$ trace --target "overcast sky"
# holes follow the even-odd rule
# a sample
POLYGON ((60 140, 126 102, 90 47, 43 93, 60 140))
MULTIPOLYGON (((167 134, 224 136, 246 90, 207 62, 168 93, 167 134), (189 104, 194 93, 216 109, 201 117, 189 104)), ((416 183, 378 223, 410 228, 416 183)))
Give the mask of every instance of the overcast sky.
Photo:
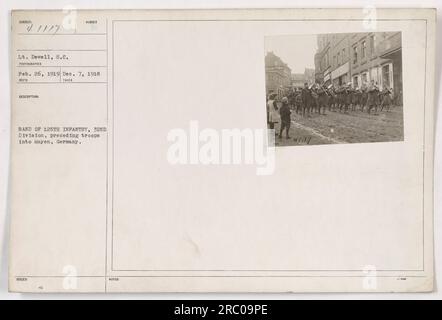
POLYGON ((282 35, 280 36, 270 36, 265 38, 265 46, 266 52, 272 51, 291 67, 292 73, 303 73, 305 68, 310 68, 314 69, 314 56, 317 50, 317 35, 282 35))

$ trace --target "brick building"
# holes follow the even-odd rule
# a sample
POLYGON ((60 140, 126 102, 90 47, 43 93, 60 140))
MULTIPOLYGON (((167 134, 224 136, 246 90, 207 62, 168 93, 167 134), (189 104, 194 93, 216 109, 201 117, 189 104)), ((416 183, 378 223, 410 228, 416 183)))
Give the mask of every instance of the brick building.
POLYGON ((291 88, 291 70, 286 63, 281 60, 281 58, 276 55, 272 52, 267 52, 265 59, 266 87, 266 91, 267 95, 271 93, 277 93, 279 97, 282 97, 287 90, 291 88))
POLYGON ((345 84, 350 82, 353 87, 359 87, 364 84, 369 83, 372 79, 381 88, 387 87, 392 88, 394 93, 401 97, 402 95, 402 59, 401 32, 378 32, 374 33, 323 34, 317 36, 318 51, 315 55, 315 80, 320 83, 324 82, 327 85, 332 83, 338 85, 345 84))

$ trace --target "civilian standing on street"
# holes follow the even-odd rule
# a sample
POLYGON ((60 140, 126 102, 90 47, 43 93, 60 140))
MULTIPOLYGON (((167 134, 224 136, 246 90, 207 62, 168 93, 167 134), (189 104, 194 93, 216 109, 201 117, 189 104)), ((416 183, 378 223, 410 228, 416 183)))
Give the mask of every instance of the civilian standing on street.
POLYGON ((277 94, 273 93, 269 95, 269 98, 267 102, 267 115, 269 127, 269 129, 274 129, 274 124, 279 122, 278 106, 277 105, 276 99, 276 95, 277 94))

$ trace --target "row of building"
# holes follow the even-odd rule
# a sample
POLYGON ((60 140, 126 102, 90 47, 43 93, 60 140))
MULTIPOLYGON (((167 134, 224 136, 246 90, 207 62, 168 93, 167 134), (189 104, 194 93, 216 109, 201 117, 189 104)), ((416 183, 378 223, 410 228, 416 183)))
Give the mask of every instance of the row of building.
POLYGON ((315 82, 315 69, 306 68, 304 73, 292 73, 290 67, 279 57, 270 51, 266 54, 265 61, 266 87, 266 94, 275 93, 280 97, 287 93, 287 91, 297 88, 302 88, 305 82, 311 84, 315 82))
POLYGON ((400 98, 399 102, 402 103, 402 57, 401 32, 377 32, 375 33, 322 34, 317 36, 318 51, 315 55, 315 81, 321 83, 339 85, 350 83, 355 87, 360 87, 364 84, 368 84, 373 80, 381 89, 386 87, 392 88, 394 93, 400 98))
POLYGON ((313 84, 315 81, 315 69, 305 68, 304 73, 292 73, 291 76, 291 84, 292 88, 302 88, 304 85, 304 83, 313 84))

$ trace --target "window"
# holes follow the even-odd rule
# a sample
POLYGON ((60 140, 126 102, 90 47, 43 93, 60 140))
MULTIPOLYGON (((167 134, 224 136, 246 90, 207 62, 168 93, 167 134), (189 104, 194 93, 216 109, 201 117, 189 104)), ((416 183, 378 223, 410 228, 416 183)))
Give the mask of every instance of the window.
POLYGON ((357 47, 356 45, 354 48, 353 46, 353 62, 355 65, 358 61, 358 58, 357 47))
POLYGON ((340 65, 341 61, 340 56, 340 52, 338 52, 337 55, 337 64, 340 65))
POLYGON ((370 52, 372 56, 375 52, 375 35, 371 35, 370 38, 370 52))
POLYGON ((346 48, 342 49, 342 61, 343 63, 346 59, 346 53, 345 49, 346 48))
POLYGON ((363 73, 362 76, 362 82, 361 80, 362 84, 366 84, 368 79, 367 78, 367 73, 363 73))
POLYGON ((390 64, 388 64, 382 67, 382 83, 381 83, 383 88, 390 88, 391 86, 391 75, 390 77, 391 71, 390 71, 391 69, 390 64))
POLYGON ((362 58, 365 58, 366 56, 366 41, 363 41, 362 44, 362 48, 361 52, 362 58))
POLYGON ((354 76, 353 79, 353 87, 356 88, 359 86, 358 81, 358 76, 354 76))

